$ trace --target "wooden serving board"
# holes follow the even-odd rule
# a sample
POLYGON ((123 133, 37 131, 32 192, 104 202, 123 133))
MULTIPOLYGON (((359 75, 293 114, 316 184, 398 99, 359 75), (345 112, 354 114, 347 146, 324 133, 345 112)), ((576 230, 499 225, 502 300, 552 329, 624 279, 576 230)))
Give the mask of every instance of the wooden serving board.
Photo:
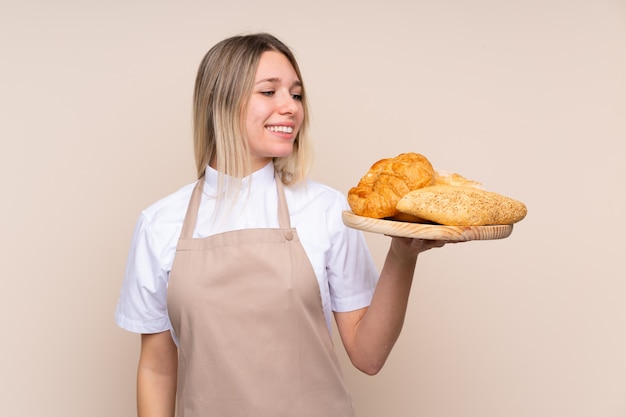
POLYGON ((364 231, 400 237, 405 237, 432 240, 459 241, 482 240, 489 240, 502 239, 507 237, 512 233, 513 225, 468 226, 448 226, 405 222, 371 218, 356 215, 350 211, 344 211, 342 217, 344 224, 348 227, 364 231))

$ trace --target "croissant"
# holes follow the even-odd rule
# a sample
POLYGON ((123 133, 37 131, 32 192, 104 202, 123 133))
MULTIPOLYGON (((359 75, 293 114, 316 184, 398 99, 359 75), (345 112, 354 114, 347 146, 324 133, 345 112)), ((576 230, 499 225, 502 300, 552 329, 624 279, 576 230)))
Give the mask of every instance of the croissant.
POLYGON ((429 160, 421 154, 413 153, 404 153, 392 158, 382 159, 373 164, 366 174, 362 177, 357 186, 350 189, 347 196, 349 204, 354 214, 367 217, 378 218, 392 217, 398 213, 396 206, 400 199, 409 192, 433 184, 435 172, 429 160))

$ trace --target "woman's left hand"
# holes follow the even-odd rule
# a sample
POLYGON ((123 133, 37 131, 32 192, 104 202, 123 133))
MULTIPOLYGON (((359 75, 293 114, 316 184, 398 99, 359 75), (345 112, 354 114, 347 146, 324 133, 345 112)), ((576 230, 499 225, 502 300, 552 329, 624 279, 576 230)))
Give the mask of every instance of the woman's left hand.
POLYGON ((455 242, 440 240, 431 240, 390 236, 392 239, 390 249, 392 251, 397 255, 402 257, 411 256, 417 256, 419 253, 424 252, 433 248, 439 248, 448 243, 455 243, 455 242))

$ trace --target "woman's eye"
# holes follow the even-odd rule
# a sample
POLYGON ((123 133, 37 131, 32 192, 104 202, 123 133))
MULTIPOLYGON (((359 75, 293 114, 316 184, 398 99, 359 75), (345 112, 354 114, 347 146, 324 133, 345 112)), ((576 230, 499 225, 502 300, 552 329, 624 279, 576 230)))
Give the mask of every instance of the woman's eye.
POLYGON ((292 98, 295 100, 300 101, 302 100, 302 95, 300 94, 292 94, 292 98))
POLYGON ((261 94, 265 96, 270 96, 274 95, 274 91, 269 90, 267 91, 261 91, 261 94))

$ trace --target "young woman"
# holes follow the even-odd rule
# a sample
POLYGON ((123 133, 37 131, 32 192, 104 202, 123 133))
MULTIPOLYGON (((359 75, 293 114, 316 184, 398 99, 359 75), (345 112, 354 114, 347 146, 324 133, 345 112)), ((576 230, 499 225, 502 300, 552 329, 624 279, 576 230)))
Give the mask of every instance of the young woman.
POLYGON ((344 196, 330 187, 305 179, 310 159, 306 94, 298 64, 289 48, 268 33, 231 37, 215 45, 205 56, 198 71, 194 96, 194 144, 199 179, 142 211, 134 235, 115 319, 120 327, 141 334, 141 351, 138 370, 138 415, 142 417, 173 416, 176 409, 178 417, 291 416, 354 416, 353 404, 345 387, 330 336, 333 315, 344 346, 354 366, 368 374, 376 374, 385 362, 401 330, 418 254, 444 243, 393 237, 379 277, 361 233, 343 226, 340 213, 348 207, 344 196))

